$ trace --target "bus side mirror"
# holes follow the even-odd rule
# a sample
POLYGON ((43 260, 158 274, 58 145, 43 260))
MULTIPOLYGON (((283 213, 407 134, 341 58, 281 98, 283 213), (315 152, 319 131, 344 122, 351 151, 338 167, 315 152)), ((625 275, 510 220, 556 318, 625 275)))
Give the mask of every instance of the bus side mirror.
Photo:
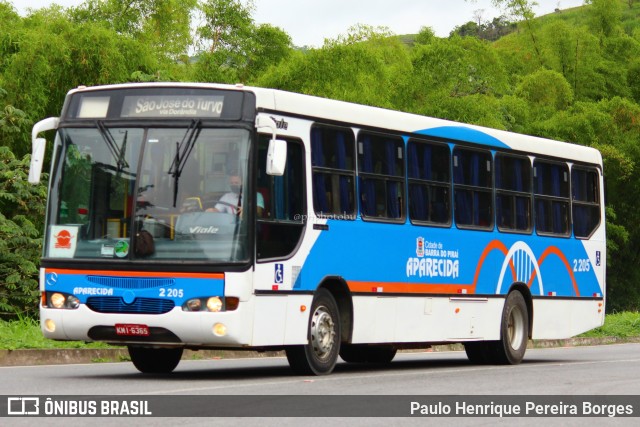
POLYGON ((285 171, 287 155, 287 142, 283 140, 271 139, 268 148, 267 157, 266 174, 274 176, 282 176, 285 171))
POLYGON ((38 184, 40 180, 44 159, 46 140, 45 138, 36 138, 32 143, 32 152, 28 180, 29 184, 38 184))
POLYGON ((33 126, 32 133, 32 150, 29 174, 28 177, 28 182, 32 184, 39 184, 45 155, 46 139, 37 137, 39 133, 51 130, 57 129, 59 122, 59 118, 55 117, 51 117, 38 122, 33 126))

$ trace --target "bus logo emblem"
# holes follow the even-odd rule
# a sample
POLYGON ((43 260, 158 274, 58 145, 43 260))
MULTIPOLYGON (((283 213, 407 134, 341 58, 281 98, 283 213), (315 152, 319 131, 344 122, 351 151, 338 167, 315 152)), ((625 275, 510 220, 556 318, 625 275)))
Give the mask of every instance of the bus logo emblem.
POLYGON ((72 248, 71 247, 71 241, 72 237, 70 232, 68 230, 64 229, 54 236, 55 240, 55 248, 68 249, 72 248))
POLYGON ((416 243, 416 253, 417 257, 423 257, 424 255, 424 238, 422 237, 418 237, 416 243))
POLYGON ((275 264, 275 269, 274 280, 276 284, 282 284, 284 281, 284 265, 282 264, 275 264))

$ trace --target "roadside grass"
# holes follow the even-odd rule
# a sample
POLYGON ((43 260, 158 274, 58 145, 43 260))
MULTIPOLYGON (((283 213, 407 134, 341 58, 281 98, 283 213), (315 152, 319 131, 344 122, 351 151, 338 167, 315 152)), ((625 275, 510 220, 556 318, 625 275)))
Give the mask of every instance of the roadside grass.
POLYGON ((579 336, 584 337, 591 337, 595 338, 602 337, 610 337, 627 338, 640 336, 640 312, 620 312, 606 315, 604 326, 591 330, 579 336))
POLYGON ((103 343, 87 343, 80 341, 57 341, 45 338, 40 329, 39 321, 29 318, 22 319, 13 321, 6 321, 0 320, 0 349, 5 350, 28 349, 45 349, 68 348, 115 348, 103 343))
MULTIPOLYGON (((84 348, 117 348, 103 343, 87 343, 80 341, 56 341, 44 338, 37 320, 27 318, 14 321, 6 321, 0 320, 0 349, 5 350, 28 349, 84 348)), ((601 327, 584 333, 579 337, 610 337, 627 338, 640 336, 640 312, 620 312, 606 315, 605 324, 601 327)))

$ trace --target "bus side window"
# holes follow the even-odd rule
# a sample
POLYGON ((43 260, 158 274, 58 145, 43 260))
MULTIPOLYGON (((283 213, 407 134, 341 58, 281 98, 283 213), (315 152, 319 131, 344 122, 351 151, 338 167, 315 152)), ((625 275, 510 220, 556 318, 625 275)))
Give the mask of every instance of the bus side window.
POLYGON ((532 227, 531 216, 531 163, 529 158, 522 156, 514 156, 497 153, 495 160, 496 213, 498 230, 504 231, 529 233, 532 227))
POLYGON ((304 153, 302 144, 297 141, 287 140, 287 160, 285 172, 282 176, 272 176, 266 174, 266 156, 269 138, 261 135, 259 142, 258 155, 257 190, 263 200, 264 206, 261 216, 259 206, 256 226, 257 248, 257 255, 260 260, 286 257, 292 253, 297 247, 303 231, 306 220, 305 194, 304 153))
POLYGON ((409 183, 409 192, 408 196, 409 206, 409 213, 411 221, 415 223, 425 223, 435 225, 447 225, 451 224, 450 181, 450 150, 447 145, 427 142, 410 139, 407 145, 407 163, 409 183))
POLYGON ((564 236, 568 236, 570 232, 569 227, 569 173, 568 166, 564 163, 560 163, 544 162, 536 159, 533 167, 535 222, 537 232, 541 234, 552 234, 564 236))
POLYGON ((456 147, 453 154, 454 200, 454 207, 456 224, 461 227, 467 227, 487 229, 493 228, 492 184, 492 159, 490 151, 465 149, 456 147))
POLYGON ((575 167, 573 167, 571 173, 572 179, 571 183, 572 193, 572 206, 573 228, 575 237, 582 238, 588 238, 600 223, 599 179, 598 170, 575 167))
POLYGON ((336 216, 340 218, 353 218, 355 214, 355 205, 354 201, 355 183, 354 135, 350 129, 313 125, 311 132, 311 144, 313 192, 314 210, 320 216, 336 216))
POLYGON ((404 144, 402 139, 394 136, 361 132, 358 137, 358 155, 360 211, 365 219, 401 220, 405 217, 404 210, 404 144))

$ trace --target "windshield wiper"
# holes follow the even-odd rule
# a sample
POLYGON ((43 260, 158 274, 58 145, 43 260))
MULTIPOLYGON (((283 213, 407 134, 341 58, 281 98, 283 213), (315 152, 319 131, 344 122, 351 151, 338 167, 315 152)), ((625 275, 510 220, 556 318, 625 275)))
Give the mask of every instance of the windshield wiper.
POLYGON ((117 144, 110 131, 105 126, 103 122, 99 120, 96 121, 96 126, 107 145, 113 157, 116 162, 118 172, 125 168, 128 168, 129 166, 124 157, 126 147, 127 139, 128 132, 125 132, 124 140, 121 148, 117 144))
POLYGON ((176 154, 168 172, 174 179, 173 207, 175 208, 177 202, 178 184, 182 171, 193 148, 200 132, 201 120, 197 120, 193 119, 181 142, 176 142, 176 154))

